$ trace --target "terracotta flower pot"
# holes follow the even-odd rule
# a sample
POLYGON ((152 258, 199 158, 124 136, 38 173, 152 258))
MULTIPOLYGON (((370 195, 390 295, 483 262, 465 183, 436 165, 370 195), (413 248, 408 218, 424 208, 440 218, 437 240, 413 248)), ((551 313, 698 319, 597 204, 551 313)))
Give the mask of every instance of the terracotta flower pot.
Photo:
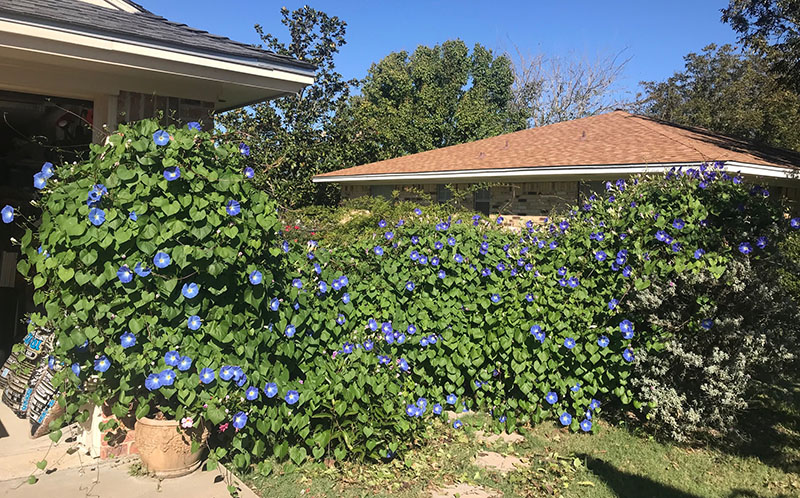
POLYGON ((142 418, 137 420, 135 425, 136 443, 142 463, 151 473, 160 478, 174 478, 189 474, 201 466, 204 456, 204 447, 192 454, 191 447, 192 438, 204 444, 208 437, 208 432, 205 427, 186 429, 179 429, 179 422, 175 420, 159 420, 148 418, 142 418))

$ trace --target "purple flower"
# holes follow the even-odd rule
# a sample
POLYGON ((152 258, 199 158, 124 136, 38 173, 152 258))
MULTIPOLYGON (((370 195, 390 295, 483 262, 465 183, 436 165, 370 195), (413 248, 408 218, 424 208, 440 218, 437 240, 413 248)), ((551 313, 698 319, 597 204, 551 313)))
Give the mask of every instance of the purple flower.
POLYGON ((568 349, 571 349, 575 347, 575 341, 573 338, 567 337, 569 338, 565 338, 563 345, 568 349))
POLYGON ((570 425, 572 421, 572 417, 569 413, 563 412, 559 418, 560 423, 564 426, 566 426, 570 425))
POLYGON ((163 174, 164 178, 168 181, 172 181, 177 179, 181 177, 181 173, 178 166, 172 166, 174 167, 169 167, 164 170, 163 174))
POLYGON ((238 430, 243 428, 247 422, 248 418, 247 414, 242 411, 236 413, 233 419, 233 424, 234 428, 238 430))
POLYGON ((241 211, 241 207, 239 202, 235 200, 229 200, 227 204, 226 205, 226 212, 231 216, 233 216, 238 215, 241 211))
POLYGON ((623 357, 625 361, 630 362, 634 361, 635 357, 632 349, 630 348, 626 348, 623 353, 623 357))
POLYGON ((610 341, 609 342, 609 338, 603 335, 599 337, 597 342, 599 346, 604 348, 608 346, 610 341))
POLYGON ((14 209, 13 207, 9 205, 5 205, 2 209, 1 214, 2 212, 2 221, 7 224, 13 222, 14 218, 14 209))
POLYGON ((704 249, 700 248, 698 248, 694 253, 694 258, 696 259, 700 259, 706 252, 704 249))
POLYGON ((239 148, 240 153, 247 158, 250 154, 250 147, 244 143, 240 143, 239 148))
POLYGON ((551 391, 546 394, 545 399, 550 405, 551 405, 555 404, 558 400, 558 396, 555 392, 551 391))
POLYGON ((742 254, 749 255, 752 251, 752 247, 750 243, 748 242, 743 242, 739 245, 738 249, 742 254))
POLYGON ((295 390, 288 390, 287 393, 284 398, 287 404, 292 405, 296 404, 299 400, 299 393, 295 390))

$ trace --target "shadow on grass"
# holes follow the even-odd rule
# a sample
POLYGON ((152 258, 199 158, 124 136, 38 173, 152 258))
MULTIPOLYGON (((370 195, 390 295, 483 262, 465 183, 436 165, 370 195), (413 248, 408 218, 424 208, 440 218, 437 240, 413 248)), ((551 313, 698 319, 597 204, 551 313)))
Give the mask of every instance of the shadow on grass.
POLYGON ((697 495, 680 490, 672 486, 660 483, 649 478, 622 471, 606 461, 592 457, 586 454, 578 454, 577 457, 586 462, 589 470, 599 478, 603 480, 610 489, 620 498, 702 498, 697 495))
POLYGON ((717 449, 741 456, 748 456, 757 458, 764 463, 787 472, 800 472, 800 383, 797 379, 789 380, 784 379, 758 385, 761 394, 750 403, 751 407, 739 417, 737 427, 740 437, 721 439, 714 445, 717 449))

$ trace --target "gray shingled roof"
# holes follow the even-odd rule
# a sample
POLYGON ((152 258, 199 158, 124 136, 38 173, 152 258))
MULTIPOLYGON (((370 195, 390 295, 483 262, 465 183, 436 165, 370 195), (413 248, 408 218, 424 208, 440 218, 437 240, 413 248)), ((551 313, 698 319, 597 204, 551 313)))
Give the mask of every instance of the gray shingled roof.
POLYGON ((0 0, 0 18, 33 23, 126 41, 143 43, 228 59, 234 58, 241 63, 253 65, 275 65, 288 66, 306 71, 315 69, 313 65, 223 37, 168 20, 152 13, 132 2, 128 2, 142 11, 134 13, 101 7, 77 0, 0 0))

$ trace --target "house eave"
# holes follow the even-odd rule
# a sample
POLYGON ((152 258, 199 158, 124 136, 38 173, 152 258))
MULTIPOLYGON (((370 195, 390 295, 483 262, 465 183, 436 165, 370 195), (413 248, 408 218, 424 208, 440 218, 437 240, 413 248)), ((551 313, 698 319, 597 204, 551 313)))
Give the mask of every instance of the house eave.
MULTIPOLYGON (((468 170, 437 171, 431 172, 317 176, 311 180, 315 183, 371 184, 402 183, 440 183, 444 180, 451 182, 474 183, 492 181, 564 179, 588 180, 639 174, 663 173, 675 167, 699 167, 704 162, 678 162, 674 163, 640 164, 545 166, 468 170)), ((731 161, 725 161, 724 168, 728 171, 750 176, 786 179, 797 178, 798 170, 791 168, 761 165, 731 161)))

